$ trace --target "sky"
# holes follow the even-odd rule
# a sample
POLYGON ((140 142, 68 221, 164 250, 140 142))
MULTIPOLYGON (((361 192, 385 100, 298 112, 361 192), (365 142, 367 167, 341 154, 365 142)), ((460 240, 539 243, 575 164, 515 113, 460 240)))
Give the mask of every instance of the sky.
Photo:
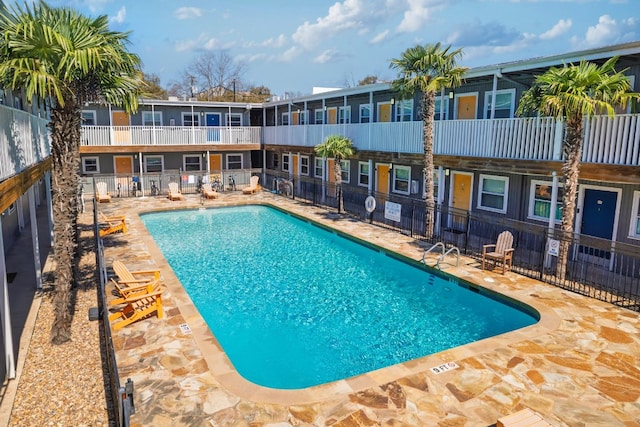
POLYGON ((223 51, 245 65, 242 80, 249 86, 267 86, 273 95, 309 95, 314 87, 352 87, 365 77, 373 75, 382 80, 392 80, 397 75, 389 66, 390 60, 401 56, 403 51, 418 44, 439 43, 463 51, 458 65, 474 67, 528 59, 640 40, 640 0, 276 0, 194 0, 180 1, 158 0, 47 0, 51 6, 70 6, 89 16, 108 15, 112 31, 131 31, 129 50, 141 56, 145 73, 158 75, 164 87, 178 80, 194 60, 206 52, 223 51))

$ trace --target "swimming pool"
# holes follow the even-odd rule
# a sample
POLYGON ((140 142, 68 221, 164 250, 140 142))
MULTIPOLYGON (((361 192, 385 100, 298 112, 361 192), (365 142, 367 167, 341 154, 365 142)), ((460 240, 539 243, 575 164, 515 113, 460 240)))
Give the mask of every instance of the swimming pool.
POLYGON ((427 271, 264 205, 238 207, 165 212, 142 215, 142 220, 237 371, 248 380, 261 386, 284 389, 298 389, 342 379, 413 359, 530 325, 537 321, 534 310, 522 310, 511 304, 504 304, 472 286, 427 271))

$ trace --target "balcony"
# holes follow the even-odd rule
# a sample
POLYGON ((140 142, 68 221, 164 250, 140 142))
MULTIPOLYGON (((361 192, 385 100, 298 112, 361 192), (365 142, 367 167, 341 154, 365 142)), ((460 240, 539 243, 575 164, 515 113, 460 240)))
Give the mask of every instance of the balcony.
POLYGON ((4 180, 23 171, 28 168, 41 162, 50 155, 50 144, 47 126, 48 121, 35 116, 27 112, 3 106, 0 106, 0 143, 0 181, 4 180))
POLYGON ((261 144, 261 127, 199 127, 163 126, 82 126, 81 146, 182 146, 205 145, 220 145, 261 144))
MULTIPOLYGON (((562 142, 564 134, 564 122, 547 118, 530 118, 436 121, 434 151, 435 155, 523 160, 563 161, 562 142)), ((409 122, 287 126, 263 127, 263 140, 265 144, 313 147, 321 143, 326 136, 334 134, 344 135, 353 141, 357 150, 415 154, 423 154, 422 121, 409 122)), ((610 118, 606 116, 594 116, 585 123, 585 138, 583 147, 582 162, 631 166, 640 166, 640 114, 626 114, 610 118)))

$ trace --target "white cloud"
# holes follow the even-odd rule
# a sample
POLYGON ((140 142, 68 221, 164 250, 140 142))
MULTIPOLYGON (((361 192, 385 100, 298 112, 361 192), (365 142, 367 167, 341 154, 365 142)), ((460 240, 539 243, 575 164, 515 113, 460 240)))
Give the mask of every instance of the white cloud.
POLYGON ((389 30, 386 30, 376 35, 370 40, 370 44, 376 44, 380 43, 386 39, 387 39, 388 36, 390 32, 389 30))
POLYGON ((174 11, 174 14, 178 20, 183 20, 196 18, 202 16, 202 9, 194 7, 180 7, 174 11))
POLYGON ((115 16, 111 16, 109 19, 110 24, 111 23, 121 24, 125 21, 126 15, 126 7, 122 6, 118 11, 115 16))
POLYGON ((292 47, 286 50, 283 54, 278 57, 275 57, 274 60, 281 62, 291 62, 302 53, 302 52, 299 47, 296 46, 292 46, 292 47))
POLYGON ((550 40, 556 38, 561 35, 567 32, 572 26, 572 19, 563 20, 565 19, 560 19, 551 29, 543 33, 539 37, 543 40, 550 40))
POLYGON ((248 48, 254 47, 275 48, 279 48, 284 46, 287 42, 287 38, 285 35, 281 34, 274 38, 269 38, 260 42, 255 42, 251 41, 244 44, 243 47, 248 48))
POLYGON ((637 18, 629 18, 618 21, 609 15, 600 16, 596 25, 588 27, 583 40, 575 36, 572 40, 575 46, 579 48, 592 47, 596 47, 630 41, 637 40, 640 32, 640 28, 637 18))
POLYGON ((306 49, 312 49, 321 41, 349 30, 358 29, 368 29, 374 25, 384 14, 384 5, 379 1, 374 2, 365 0, 345 0, 342 2, 337 2, 330 7, 326 16, 318 18, 315 23, 310 23, 306 21, 298 27, 292 36, 293 40, 306 49))
POLYGON ((429 20, 430 14, 430 10, 428 7, 430 0, 407 0, 408 8, 404 13, 403 19, 397 28, 397 32, 413 32, 419 30, 422 25, 429 20))
POLYGON ((327 49, 314 58, 312 62, 315 63, 319 64, 323 64, 328 62, 332 62, 338 56, 338 52, 334 49, 327 49))

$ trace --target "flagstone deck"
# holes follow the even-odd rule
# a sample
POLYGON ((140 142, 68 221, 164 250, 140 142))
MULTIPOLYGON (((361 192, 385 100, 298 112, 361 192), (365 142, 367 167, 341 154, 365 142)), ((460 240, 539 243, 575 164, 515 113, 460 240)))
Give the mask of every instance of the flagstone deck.
POLYGON ((482 271, 475 260, 462 257, 459 267, 445 265, 446 272, 528 304, 540 312, 541 320, 533 326, 337 382, 301 390, 273 390, 250 383, 237 374, 141 222, 137 213, 156 210, 210 207, 248 203, 259 203, 275 205, 416 260, 421 258, 423 249, 407 236, 338 216, 331 212, 262 192, 254 195, 222 194, 219 199, 202 201, 198 196, 188 195, 184 201, 170 201, 163 197, 114 200, 98 207, 108 215, 127 215, 128 232, 104 238, 107 265, 117 258, 133 269, 160 268, 165 285, 163 299, 165 315, 162 320, 154 316, 113 333, 121 382, 131 378, 135 385, 135 412, 131 426, 336 426, 489 426, 501 417, 527 407, 539 412, 552 426, 640 426, 640 317, 638 313, 574 294, 513 273, 503 275, 482 271), (435 375, 429 368, 453 361, 459 368, 435 375), (180 324, 189 324, 191 333, 183 334, 180 324))

